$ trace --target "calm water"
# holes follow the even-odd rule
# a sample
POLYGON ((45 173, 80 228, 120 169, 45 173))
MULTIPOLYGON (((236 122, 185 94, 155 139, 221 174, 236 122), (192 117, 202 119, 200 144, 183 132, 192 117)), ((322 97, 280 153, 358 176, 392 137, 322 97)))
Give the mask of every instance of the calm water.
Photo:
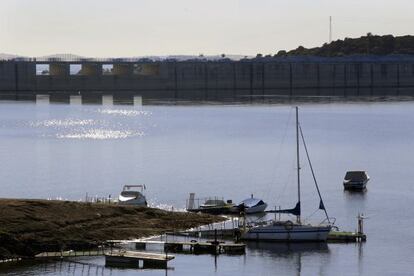
MULTIPOLYGON (((189 191, 201 197, 217 195, 239 201, 253 193, 273 206, 293 207, 295 203, 295 170, 294 109, 289 105, 199 106, 91 106, 49 105, 13 102, 0 102, 0 179, 1 197, 82 199, 86 194, 102 196, 117 195, 124 184, 147 184, 147 196, 153 205, 184 208, 189 191)), ((355 230, 358 211, 370 217, 364 222, 368 240, 363 246, 352 244, 305 245, 263 244, 249 244, 246 256, 199 256, 177 255, 169 271, 106 269, 102 258, 78 259, 72 262, 38 264, 0 269, 12 275, 268 275, 411 275, 414 268, 414 221, 412 207, 414 200, 414 126, 414 102, 396 103, 351 103, 303 104, 300 110, 301 122, 329 215, 337 218, 337 225, 344 230, 355 230), (342 180, 346 170, 366 169, 371 177, 366 194, 357 194, 343 192, 342 180)), ((302 204, 307 221, 319 222, 323 216, 317 211, 318 203, 309 168, 303 159, 302 204)))

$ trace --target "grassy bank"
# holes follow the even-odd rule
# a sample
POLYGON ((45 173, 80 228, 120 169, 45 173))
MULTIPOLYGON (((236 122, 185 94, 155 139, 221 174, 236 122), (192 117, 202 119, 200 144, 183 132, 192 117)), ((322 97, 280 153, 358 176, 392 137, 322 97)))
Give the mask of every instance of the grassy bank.
POLYGON ((164 233, 168 231, 181 230, 222 220, 220 217, 188 213, 172 212, 150 208, 85 203, 61 201, 0 199, 0 258, 12 256, 32 256, 38 252, 49 251, 58 251, 62 249, 84 249, 91 248, 109 239, 121 239, 136 238, 164 233))

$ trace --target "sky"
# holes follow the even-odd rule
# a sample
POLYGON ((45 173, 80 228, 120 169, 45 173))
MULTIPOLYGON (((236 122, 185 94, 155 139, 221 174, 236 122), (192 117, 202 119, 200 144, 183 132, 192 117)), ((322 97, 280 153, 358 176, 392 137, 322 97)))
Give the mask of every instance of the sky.
POLYGON ((215 0, 28 0, 0 0, 0 53, 18 54, 28 56, 40 56, 61 53, 70 53, 93 57, 117 57, 159 55, 199 55, 238 54, 242 55, 275 54, 279 50, 296 48, 300 45, 307 47, 319 46, 329 40, 329 16, 333 17, 333 40, 348 37, 358 37, 368 33, 401 35, 414 34, 414 1, 410 0, 215 0))

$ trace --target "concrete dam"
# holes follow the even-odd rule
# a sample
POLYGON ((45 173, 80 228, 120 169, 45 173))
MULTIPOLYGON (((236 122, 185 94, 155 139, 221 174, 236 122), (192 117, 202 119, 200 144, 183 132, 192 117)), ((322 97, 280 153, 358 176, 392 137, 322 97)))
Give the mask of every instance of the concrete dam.
POLYGON ((17 59, 0 61, 0 98, 13 100, 32 99, 39 95, 49 95, 51 99, 58 99, 65 101, 72 95, 80 95, 84 98, 111 95, 114 99, 140 96, 144 100, 230 101, 248 99, 263 99, 276 97, 351 97, 414 96, 414 57, 405 56, 329 58, 307 57, 264 58, 244 59, 236 61, 227 59, 211 61, 198 59, 180 61, 167 59, 162 61, 118 59, 98 60, 81 60, 65 61, 57 59, 44 60, 28 59, 21 60, 17 59))

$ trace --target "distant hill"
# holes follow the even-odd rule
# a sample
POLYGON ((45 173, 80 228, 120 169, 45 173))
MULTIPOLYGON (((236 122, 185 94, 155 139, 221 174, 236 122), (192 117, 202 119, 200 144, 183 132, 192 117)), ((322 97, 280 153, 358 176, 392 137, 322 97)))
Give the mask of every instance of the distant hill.
MULTIPOLYGON (((218 55, 180 55, 158 56, 139 56, 127 57, 105 58, 101 58, 87 57, 73 54, 69 53, 64 53, 62 54, 55 54, 43 56, 33 57, 29 57, 31 58, 35 58, 40 61, 77 61, 87 59, 104 61, 105 60, 113 60, 122 59, 130 61, 152 61, 175 60, 179 61, 198 60, 200 61, 205 60, 211 61, 226 60, 239 60, 245 58, 252 58, 248 56, 238 55, 224 55, 226 54, 218 55)), ((26 59, 30 59, 28 57, 11 54, 0 53, 0 60, 26 59)))
POLYGON ((37 59, 42 60, 64 60, 62 61, 69 60, 77 60, 86 58, 82 56, 69 53, 65 53, 61 54, 55 54, 44 56, 37 57, 37 59))
POLYGON ((355 55, 377 55, 381 56, 388 55, 414 55, 414 36, 406 35, 408 36, 399 36, 395 37, 391 35, 378 36, 368 33, 367 35, 359 38, 346 38, 343 40, 334 41, 328 44, 326 43, 321 47, 310 48, 308 49, 302 46, 300 46, 296 49, 289 51, 279 51, 275 56, 318 56, 327 57, 332 56, 337 57, 355 55))
POLYGON ((21 58, 21 56, 16 55, 12 54, 0 53, 0 60, 10 60, 18 58, 21 58))
MULTIPOLYGON (((274 57, 306 58, 319 57, 340 57, 361 56, 366 56, 414 55, 414 36, 409 35, 403 36, 383 35, 385 36, 374 35, 370 33, 359 38, 346 38, 343 40, 337 40, 330 43, 326 43, 320 47, 308 48, 301 46, 290 51, 280 50, 275 56, 258 54, 255 59, 263 59, 261 58, 271 59, 274 57)), ((251 56, 235 55, 181 55, 157 56, 139 56, 116 58, 90 58, 68 53, 69 54, 57 54, 39 57, 36 57, 37 60, 42 60, 47 61, 51 60, 72 61, 77 61, 85 59, 98 60, 103 61, 108 60, 109 63, 112 60, 122 59, 132 61, 160 61, 165 60, 188 61, 217 61, 240 60, 245 60, 255 58, 251 56)), ((8 60, 28 57, 10 54, 0 53, 0 60, 8 60)))

